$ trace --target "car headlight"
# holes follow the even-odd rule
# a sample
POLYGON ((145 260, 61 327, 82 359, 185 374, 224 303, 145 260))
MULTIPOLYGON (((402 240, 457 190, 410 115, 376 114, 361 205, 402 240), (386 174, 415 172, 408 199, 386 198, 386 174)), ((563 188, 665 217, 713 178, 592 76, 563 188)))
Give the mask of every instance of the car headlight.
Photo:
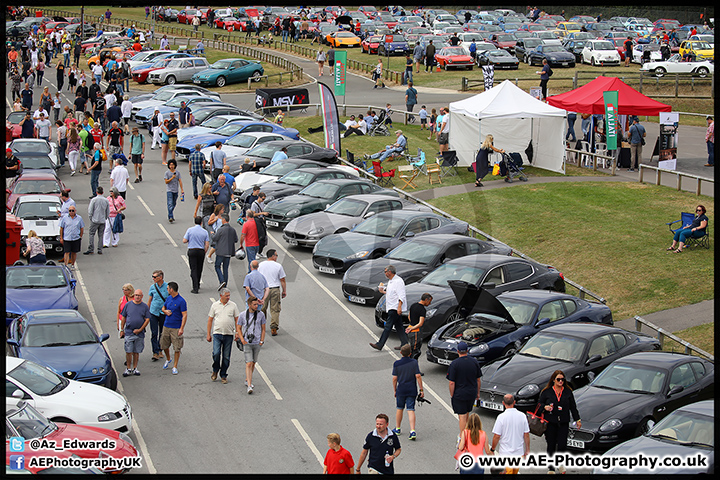
POLYGON ((135 446, 133 441, 130 436, 122 432, 120 432, 119 435, 119 439, 124 441, 128 443, 134 447, 135 446))
POLYGON ((299 216, 300 212, 300 210, 298 209, 292 209, 285 214, 285 217, 294 217, 299 216))
POLYGON ((426 311, 426 318, 429 318, 433 316, 437 313, 437 308, 433 308, 426 311))
POLYGON ((109 412, 98 416, 98 421, 100 422, 104 422, 116 420, 122 416, 119 412, 109 412))
POLYGON ((366 257, 371 252, 368 250, 364 250, 366 251, 361 251, 351 255, 347 256, 346 259, 358 259, 366 257))
POLYGON ((622 421, 618 419, 610 419, 605 422, 600 426, 599 431, 605 433, 616 431, 622 427, 622 421))
POLYGON ((521 388, 518 392, 518 397, 531 397, 539 393, 540 389, 537 384, 528 384, 521 388))
POLYGON ((319 227, 308 231, 307 235, 310 236, 314 236, 323 233, 324 229, 323 227, 319 227))
POLYGON ((487 352, 489 349, 488 345, 485 343, 480 343, 480 344, 471 348, 470 347, 469 354, 472 355, 481 355, 487 352))

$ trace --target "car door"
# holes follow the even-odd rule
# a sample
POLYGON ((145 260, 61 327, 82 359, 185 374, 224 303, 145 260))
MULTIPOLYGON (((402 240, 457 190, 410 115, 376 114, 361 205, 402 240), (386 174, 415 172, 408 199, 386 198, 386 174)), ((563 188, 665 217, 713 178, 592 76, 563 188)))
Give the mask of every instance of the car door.
POLYGON ((690 361, 686 362, 675 367, 670 374, 668 386, 662 397, 662 404, 657 406, 654 412, 656 420, 660 420, 665 416, 680 407, 694 402, 700 400, 701 388, 690 361), (669 396, 668 393, 677 386, 683 387, 682 391, 669 396))
MULTIPOLYGON (((294 145, 288 145, 287 148, 287 153, 288 157, 299 157, 307 154, 311 152, 304 149, 305 145, 296 145, 292 144, 294 145)), ((311 151, 311 147, 307 147, 309 148, 307 149, 311 151)))
POLYGON ((193 64, 192 68, 183 73, 184 80, 190 80, 192 76, 196 73, 206 70, 209 66, 208 62, 204 59, 199 58, 192 60, 193 64))
POLYGON ((237 60, 232 63, 227 72, 227 77, 230 82, 234 83, 241 82, 245 79, 243 73, 243 67, 248 63, 243 60, 237 60))

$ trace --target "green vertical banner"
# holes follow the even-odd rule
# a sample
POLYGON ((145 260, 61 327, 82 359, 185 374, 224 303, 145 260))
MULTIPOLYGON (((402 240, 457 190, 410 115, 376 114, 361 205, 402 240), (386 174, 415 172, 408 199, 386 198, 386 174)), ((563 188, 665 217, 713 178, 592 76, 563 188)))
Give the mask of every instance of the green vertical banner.
POLYGON ((337 96, 341 95, 345 97, 346 91, 346 78, 347 56, 347 51, 336 51, 334 58, 334 65, 330 67, 334 69, 334 94, 337 96))
POLYGON ((606 127, 605 131, 606 135, 606 140, 607 150, 613 150, 617 149, 617 120, 618 91, 603 91, 603 97, 605 109, 606 127))

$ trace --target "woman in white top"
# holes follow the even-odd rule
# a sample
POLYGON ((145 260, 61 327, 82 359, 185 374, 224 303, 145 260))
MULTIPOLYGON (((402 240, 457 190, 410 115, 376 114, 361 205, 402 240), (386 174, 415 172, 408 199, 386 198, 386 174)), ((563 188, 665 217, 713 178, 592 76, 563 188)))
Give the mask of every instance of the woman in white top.
POLYGON ((323 76, 323 70, 324 64, 326 60, 326 55, 322 48, 322 46, 318 51, 317 57, 316 60, 318 64, 319 72, 319 76, 323 76))
POLYGON ((124 125, 124 129, 126 133, 130 133, 129 122, 131 118, 132 108, 132 102, 129 101, 129 95, 125 94, 123 98, 124 99, 120 107, 121 107, 122 117, 124 125))

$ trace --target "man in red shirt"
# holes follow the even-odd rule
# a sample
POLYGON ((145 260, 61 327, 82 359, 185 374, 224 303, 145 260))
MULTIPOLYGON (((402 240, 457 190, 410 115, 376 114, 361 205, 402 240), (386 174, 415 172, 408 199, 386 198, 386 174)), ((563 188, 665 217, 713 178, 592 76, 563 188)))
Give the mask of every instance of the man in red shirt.
POLYGON ((243 225, 239 242, 241 248, 245 245, 246 256, 248 263, 248 274, 251 270, 251 263, 256 258, 260 245, 258 232, 254 217, 255 215, 251 209, 246 210, 246 220, 243 225))
POLYGON ((326 454, 323 467, 323 474, 354 474, 354 462, 350 453, 340 445, 341 440, 340 437, 337 433, 330 433, 327 436, 329 450, 326 454))

